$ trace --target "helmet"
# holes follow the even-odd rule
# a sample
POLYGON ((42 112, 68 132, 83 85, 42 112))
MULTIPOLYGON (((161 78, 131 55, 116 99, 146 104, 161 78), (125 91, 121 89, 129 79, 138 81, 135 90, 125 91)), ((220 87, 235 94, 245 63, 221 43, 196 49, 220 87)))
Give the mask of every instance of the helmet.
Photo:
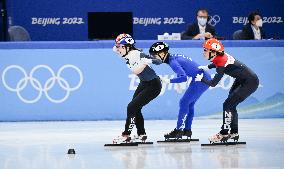
POLYGON ((158 53, 163 51, 167 52, 169 49, 169 45, 167 43, 163 42, 157 42, 153 44, 152 45, 149 50, 149 53, 152 54, 158 53))
POLYGON ((206 40, 203 44, 203 48, 211 50, 218 52, 224 52, 224 47, 222 43, 216 39, 214 38, 213 38, 206 40))
POLYGON ((123 34, 118 35, 116 39, 115 38, 115 43, 119 45, 121 44, 122 45, 128 45, 126 44, 132 45, 136 42, 135 41, 131 36, 131 35, 125 33, 121 33, 123 34))

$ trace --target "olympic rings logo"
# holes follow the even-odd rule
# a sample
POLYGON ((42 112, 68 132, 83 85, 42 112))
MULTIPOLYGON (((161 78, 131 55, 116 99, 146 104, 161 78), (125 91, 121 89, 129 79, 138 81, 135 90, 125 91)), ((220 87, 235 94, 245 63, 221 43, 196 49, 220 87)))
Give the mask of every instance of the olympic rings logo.
POLYGON ((32 68, 32 69, 29 74, 20 66, 18 65, 11 65, 5 68, 2 74, 2 80, 4 87, 8 90, 12 92, 16 92, 19 99, 23 101, 25 103, 36 103, 40 99, 43 94, 44 93, 47 99, 52 102, 55 103, 61 103, 67 100, 71 92, 76 90, 79 89, 83 82, 83 75, 80 69, 77 67, 73 65, 67 64, 69 65, 64 65, 58 70, 57 75, 49 66, 45 65, 38 65, 32 68), (73 69, 78 73, 79 77, 79 82, 73 87, 70 86, 69 82, 63 78, 61 76, 62 72, 69 68, 73 69), (16 87, 12 88, 14 87, 9 86, 6 80, 6 75, 8 71, 13 70, 11 69, 16 69, 23 73, 23 77, 17 82, 16 87), (60 88, 61 88, 65 91, 65 95, 60 99, 55 99, 50 96, 48 92, 53 88, 56 82, 59 84, 60 88), (34 77, 34 73, 39 69, 46 69, 51 74, 50 78, 46 80, 44 84, 40 83, 40 81, 34 77), (22 96, 21 92, 27 87, 28 83, 29 82, 34 89, 38 91, 38 92, 37 96, 33 99, 27 99, 22 96))
POLYGON ((212 26, 217 26, 215 25, 221 21, 219 20, 221 20, 219 15, 213 15, 215 16, 210 16, 210 18, 208 22, 208 24, 212 26))

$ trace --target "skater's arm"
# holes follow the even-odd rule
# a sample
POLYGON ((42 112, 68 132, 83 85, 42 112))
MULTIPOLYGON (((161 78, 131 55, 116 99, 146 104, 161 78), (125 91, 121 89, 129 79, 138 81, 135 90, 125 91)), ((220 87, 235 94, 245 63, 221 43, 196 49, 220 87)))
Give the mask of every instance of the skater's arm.
POLYGON ((170 83, 179 83, 186 82, 187 80, 187 76, 184 70, 180 64, 175 60, 173 60, 170 64, 170 65, 173 70, 177 75, 177 77, 172 79, 170 79, 170 83))
POLYGON ((127 65, 132 72, 137 75, 141 73, 145 68, 148 65, 142 62, 140 57, 140 53, 132 53, 126 58, 128 59, 127 64, 127 65))
POLYGON ((217 72, 212 80, 209 80, 204 77, 201 79, 201 81, 208 85, 212 87, 215 87, 217 85, 224 75, 224 71, 225 67, 218 67, 216 70, 217 72))
POLYGON ((153 64, 158 65, 162 64, 163 62, 161 60, 153 58, 154 59, 151 59, 153 64))
POLYGON ((216 68, 216 66, 213 62, 212 64, 209 64, 208 67, 209 69, 216 68))
POLYGON ((141 62, 137 62, 137 63, 131 66, 129 66, 130 69, 133 73, 137 75, 141 73, 145 68, 147 65, 141 62))
POLYGON ((198 66, 199 69, 208 70, 209 69, 216 68, 216 65, 214 64, 208 64, 210 65, 202 66, 198 66))
POLYGON ((159 65, 163 63, 161 60, 157 59, 150 55, 147 55, 143 53, 141 53, 141 58, 145 58, 151 60, 151 64, 152 63, 156 65, 159 65))

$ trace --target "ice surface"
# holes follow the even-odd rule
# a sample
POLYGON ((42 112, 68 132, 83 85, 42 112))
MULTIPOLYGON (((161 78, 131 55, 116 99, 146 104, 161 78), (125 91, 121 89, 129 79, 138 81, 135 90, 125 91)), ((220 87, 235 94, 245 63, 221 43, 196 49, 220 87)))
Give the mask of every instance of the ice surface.
POLYGON ((204 147, 199 146, 202 143, 208 143, 207 137, 219 131, 221 119, 198 119, 193 122, 193 138, 199 138, 201 142, 183 143, 165 143, 159 144, 155 142, 163 139, 163 134, 170 131, 175 127, 176 121, 172 120, 168 121, 145 121, 146 132, 150 141, 154 141, 154 145, 144 145, 136 147, 104 147, 104 143, 111 143, 113 138, 117 136, 121 133, 124 126, 124 121, 98 121, 76 122, 18 122, 0 123, 0 169, 184 169, 232 168, 237 169, 249 168, 252 169, 277 169, 284 168, 284 119, 239 119, 240 141, 246 141, 247 145, 204 147), (67 155, 68 148, 75 148, 76 155, 67 155))

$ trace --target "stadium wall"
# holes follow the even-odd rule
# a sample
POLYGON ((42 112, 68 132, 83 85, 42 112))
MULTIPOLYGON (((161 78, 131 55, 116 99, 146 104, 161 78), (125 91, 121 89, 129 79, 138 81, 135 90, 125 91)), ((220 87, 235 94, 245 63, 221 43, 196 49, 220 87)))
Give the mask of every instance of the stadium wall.
MULTIPOLYGON (((123 60, 112 52, 113 41, 93 41, 91 42, 30 42, 0 43, 0 72, 1 76, 0 89, 0 121, 35 121, 58 120, 110 120, 125 119, 127 104, 131 99, 139 79, 129 71, 123 60)), ((278 41, 223 41, 227 52, 247 65, 258 74, 260 81, 260 86, 254 94, 239 106, 239 118, 284 118, 284 72, 283 68, 284 62, 284 41, 278 41)), ((222 104, 227 96, 234 79, 225 76, 218 86, 211 88, 203 94, 196 104, 195 116, 203 118, 221 118, 222 104)), ((182 95, 175 92, 175 85, 163 84, 162 94, 143 109, 144 119, 176 119, 179 107, 178 103, 182 95)), ((171 47, 170 52, 184 54, 202 65, 209 64, 202 56, 202 41, 168 41, 171 47)), ((176 75, 167 65, 158 66, 152 65, 158 75, 172 77, 176 75)), ((148 47, 155 41, 147 40, 138 40, 136 46, 148 53, 148 47)), ((213 75, 215 71, 209 71, 213 75)))

